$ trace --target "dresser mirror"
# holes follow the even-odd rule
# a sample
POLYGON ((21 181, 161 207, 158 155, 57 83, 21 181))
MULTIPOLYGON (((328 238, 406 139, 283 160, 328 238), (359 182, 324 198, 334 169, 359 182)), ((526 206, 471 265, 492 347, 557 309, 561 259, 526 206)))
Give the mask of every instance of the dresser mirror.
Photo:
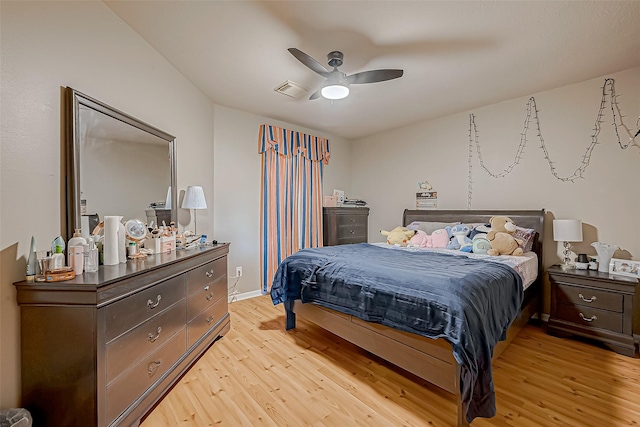
POLYGON ((108 215, 122 216, 124 220, 137 219, 147 222, 148 218, 176 221, 176 199, 175 137, 71 88, 67 88, 67 175, 66 180, 67 238, 71 237, 75 229, 81 229, 84 236, 90 233, 94 225, 108 215))

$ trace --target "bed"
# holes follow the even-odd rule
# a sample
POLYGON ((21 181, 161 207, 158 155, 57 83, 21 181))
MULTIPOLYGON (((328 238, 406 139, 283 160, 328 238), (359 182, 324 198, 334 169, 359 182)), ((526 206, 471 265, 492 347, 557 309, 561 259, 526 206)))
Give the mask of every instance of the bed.
POLYGON ((492 383, 491 360, 497 358, 512 339, 540 307, 544 210, 486 211, 458 210, 405 210, 402 224, 406 226, 416 221, 424 223, 454 223, 475 224, 486 223, 494 215, 508 215, 520 227, 532 230, 531 252, 526 261, 534 274, 524 275, 519 265, 515 268, 492 257, 488 260, 480 257, 421 250, 402 251, 374 244, 345 245, 303 250, 284 260, 274 278, 271 294, 274 304, 284 303, 287 329, 293 329, 298 315, 380 357, 458 396, 458 426, 466 426, 476 417, 492 417, 495 413, 495 396, 492 383))

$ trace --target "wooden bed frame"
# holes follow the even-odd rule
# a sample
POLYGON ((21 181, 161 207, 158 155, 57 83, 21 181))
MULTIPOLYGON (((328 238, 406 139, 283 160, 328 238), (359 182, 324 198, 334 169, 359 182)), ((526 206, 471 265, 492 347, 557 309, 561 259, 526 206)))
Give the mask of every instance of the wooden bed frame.
MULTIPOLYGON (((286 329, 295 328, 296 315, 301 317, 449 392, 456 395, 458 400, 458 426, 468 426, 459 391, 460 379, 460 367, 454 359, 450 344, 442 338, 437 340, 401 331, 375 323, 366 322, 356 317, 312 304, 303 304, 298 300, 285 302, 286 318, 286 329)), ((545 211, 541 210, 490 211, 456 210, 405 210, 403 216, 403 226, 416 221, 479 223, 487 223, 490 217, 496 215, 509 216, 520 227, 536 229, 538 235, 532 250, 538 254, 538 277, 526 290, 520 314, 514 321, 507 334, 507 339, 498 343, 494 350, 493 359, 497 358, 534 314, 540 311, 543 272, 542 265, 542 251, 544 219, 545 211)))

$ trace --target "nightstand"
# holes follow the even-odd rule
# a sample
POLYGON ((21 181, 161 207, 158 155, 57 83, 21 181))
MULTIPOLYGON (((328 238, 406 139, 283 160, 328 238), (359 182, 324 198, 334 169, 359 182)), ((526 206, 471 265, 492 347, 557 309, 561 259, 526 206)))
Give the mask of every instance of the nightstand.
POLYGON ((638 279, 590 270, 563 270, 559 267, 553 266, 547 270, 551 286, 551 300, 550 317, 547 329, 549 334, 560 336, 577 335, 597 340, 618 353, 631 357, 635 356, 635 348, 632 324, 633 320, 634 302, 638 279))

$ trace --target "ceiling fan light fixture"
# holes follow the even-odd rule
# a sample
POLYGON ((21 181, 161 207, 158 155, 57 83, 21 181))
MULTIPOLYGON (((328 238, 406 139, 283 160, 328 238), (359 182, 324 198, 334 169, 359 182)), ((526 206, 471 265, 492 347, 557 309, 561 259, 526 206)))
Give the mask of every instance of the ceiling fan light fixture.
POLYGON ((336 100, 346 98, 349 94, 350 90, 349 87, 339 83, 337 84, 330 84, 325 86, 321 89, 321 93, 323 97, 331 100, 336 100))

